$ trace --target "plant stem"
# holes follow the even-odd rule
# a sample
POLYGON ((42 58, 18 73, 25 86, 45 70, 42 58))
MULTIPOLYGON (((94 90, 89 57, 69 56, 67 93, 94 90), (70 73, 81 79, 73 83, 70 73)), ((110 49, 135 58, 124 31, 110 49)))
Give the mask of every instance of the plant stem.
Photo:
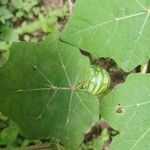
POLYGON ((68 0, 69 13, 71 16, 73 9, 73 4, 72 0, 68 0))
POLYGON ((147 74, 148 66, 149 63, 148 62, 143 65, 141 65, 141 73, 145 74, 146 72, 147 74))

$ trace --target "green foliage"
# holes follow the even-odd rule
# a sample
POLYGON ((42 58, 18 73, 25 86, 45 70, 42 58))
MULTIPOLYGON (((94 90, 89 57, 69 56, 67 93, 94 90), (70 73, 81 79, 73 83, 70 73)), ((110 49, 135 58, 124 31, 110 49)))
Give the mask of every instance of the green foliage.
POLYGON ((5 23, 8 18, 9 20, 12 16, 12 15, 6 7, 7 6, 1 6, 0 9, 0 23, 5 23))
POLYGON ((111 126, 120 132, 120 134, 116 137, 115 137, 111 146, 111 150, 149 150, 150 128, 150 119, 149 115, 150 105, 150 75, 148 74, 130 74, 125 83, 116 87, 110 94, 106 96, 100 104, 100 112, 103 117, 109 122, 111 126))
POLYGON ((21 13, 24 17, 25 13, 28 13, 31 9, 31 8, 39 3, 39 0, 25 0, 27 1, 21 0, 12 0, 12 5, 15 9, 20 11, 20 15, 21 13))
MULTIPOLYGON (((90 68, 90 63, 87 58, 80 53, 78 48, 90 52, 89 56, 92 64, 97 62, 94 58, 104 57, 113 58, 120 67, 128 72, 132 70, 138 65, 143 63, 149 59, 150 55, 150 24, 149 16, 150 14, 150 4, 149 0, 117 0, 113 1, 109 0, 102 1, 96 0, 77 0, 75 10, 70 18, 68 23, 61 35, 57 32, 50 35, 43 41, 38 43, 28 42, 24 42, 14 43, 11 48, 9 61, 0 68, 0 111, 6 116, 12 119, 19 127, 26 138, 33 139, 49 138, 53 141, 59 141, 54 147, 60 142, 64 149, 70 150, 85 149, 102 149, 104 143, 112 141, 110 145, 111 150, 149 150, 150 128, 150 119, 149 115, 150 107, 150 74, 135 73, 128 76, 123 84, 118 85, 111 91, 102 97, 99 101, 96 96, 83 89, 77 88, 85 79, 89 78, 90 68), (99 120, 106 120, 111 128, 103 130, 101 135, 86 145, 82 143, 84 136, 91 128, 94 124, 99 122, 99 120), (113 128, 116 133, 112 136, 109 130, 113 128)), ((4 34, 0 38, 4 37, 8 40, 18 38, 14 33, 21 34, 25 32, 31 32, 36 29, 42 28, 44 32, 50 32, 56 27, 50 27, 48 20, 53 24, 60 17, 64 16, 66 11, 57 11, 52 14, 47 13, 46 18, 44 13, 40 14, 38 8, 33 9, 33 13, 38 14, 38 21, 34 21, 30 24, 26 23, 22 23, 21 28, 17 29, 13 32, 6 21, 10 19, 9 11, 5 10, 5 5, 2 10, 6 15, 1 15, 1 24, 7 23, 7 31, 4 27, 0 27, 4 34)), ((20 129, 14 130, 13 126, 1 130, 0 139, 3 143, 9 144, 14 141, 20 129)), ((22 10, 21 5, 17 7, 17 10, 21 9, 21 13, 17 13, 17 16, 22 16, 30 7, 22 10)), ((24 140, 24 145, 28 145, 29 141, 24 140)), ((30 38, 26 35, 25 39, 29 42, 30 38)), ((18 1, 27 4, 30 1, 18 1)), ((5 47, 3 42, 2 47, 5 47)))
POLYGON ((73 47, 58 41, 58 34, 55 33, 51 35, 44 41, 39 44, 31 43, 17 43, 12 45, 10 56, 8 63, 2 66, 0 73, 0 90, 1 88, 0 100, 1 104, 0 109, 3 114, 13 119, 20 127, 22 129, 25 136, 31 139, 44 138, 44 137, 59 138, 69 149, 77 149, 81 142, 85 133, 90 130, 92 124, 98 122, 98 101, 96 97, 84 91, 75 89, 76 85, 86 77, 89 70, 89 62, 87 58, 81 55, 77 49, 73 47))
POLYGON ((16 140, 18 134, 20 130, 17 125, 13 125, 9 127, 8 127, 3 130, 2 131, 0 134, 0 145, 9 145, 16 140))
MULTIPOLYGON (((9 51, 3 50, 4 49, 1 50, 0 48, 0 67, 7 62, 9 55, 9 51)), ((6 46, 7 43, 4 43, 4 46, 3 43, 0 43, 0 47, 2 48, 3 46, 5 50, 6 46)), ((7 46, 7 48, 8 48, 8 47, 7 46)))
POLYGON ((8 0, 1 0, 0 3, 0 68, 7 60, 9 55, 9 51, 8 50, 12 43, 20 40, 27 41, 32 41, 36 42, 44 38, 44 35, 39 36, 33 36, 32 33, 38 31, 43 32, 46 34, 56 30, 60 28, 61 27, 58 22, 58 18, 63 18, 69 14, 67 12, 68 10, 65 4, 64 7, 63 7, 57 10, 53 10, 44 8, 39 0, 25 0, 27 1, 21 0, 11 0, 9 3, 8 0))
POLYGON ((128 72, 135 68, 137 66, 147 61, 150 57, 149 51, 150 47, 149 42, 150 44, 150 13, 149 9, 150 5, 150 0, 126 0, 128 1, 120 0, 114 0, 116 1, 108 0, 101 1, 97 0, 77 0, 75 9, 74 13, 70 19, 61 37, 62 40, 68 43, 70 43, 91 53, 94 58, 109 57, 115 60, 119 64, 121 68, 128 72))
MULTIPOLYGON (((39 0, 25 0, 27 1, 21 0, 11 0, 9 3, 7 0, 4 0, 0 1, 0 45, 3 44, 3 47, 6 51, 13 41, 19 41, 20 37, 22 40, 26 40, 25 33, 30 33, 34 32, 38 30, 41 30, 42 32, 49 33, 55 30, 60 28, 58 21, 58 18, 62 18, 66 16, 67 16, 67 8, 64 4, 64 7, 57 10, 52 10, 44 8, 39 0), (23 39, 22 38, 23 35, 23 39)), ((32 38, 34 42, 35 40, 32 36, 27 40, 32 40, 32 38)), ((38 39, 36 36, 36 41, 38 41, 38 39)), ((2 49, 1 46, 0 49, 2 49)))

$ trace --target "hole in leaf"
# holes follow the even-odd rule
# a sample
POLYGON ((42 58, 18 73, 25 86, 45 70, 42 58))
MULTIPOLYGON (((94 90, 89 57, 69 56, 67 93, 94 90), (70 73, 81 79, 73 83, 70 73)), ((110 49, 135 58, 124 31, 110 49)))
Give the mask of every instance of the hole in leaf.
POLYGON ((124 112, 124 108, 119 104, 116 109, 116 113, 121 114, 124 112))
POLYGON ((88 57, 91 63, 92 63, 92 57, 91 53, 88 52, 82 49, 80 49, 81 54, 88 57))
POLYGON ((108 146, 109 148, 109 146, 113 139, 113 137, 117 136, 119 133, 119 132, 111 127, 107 122, 103 120, 104 121, 102 121, 98 123, 93 126, 92 127, 90 131, 84 135, 84 139, 81 144, 80 146, 84 145, 88 146, 92 146, 92 144, 94 141, 95 140, 100 137, 102 136, 103 138, 104 131, 108 130, 107 131, 105 136, 105 141, 103 141, 103 149, 106 149, 108 146))
POLYGON ((93 126, 92 127, 89 132, 84 135, 84 138, 83 143, 85 143, 86 144, 94 139, 96 139, 100 134, 101 136, 101 134, 104 129, 108 129, 109 127, 109 125, 105 122, 102 122, 98 123, 93 126))

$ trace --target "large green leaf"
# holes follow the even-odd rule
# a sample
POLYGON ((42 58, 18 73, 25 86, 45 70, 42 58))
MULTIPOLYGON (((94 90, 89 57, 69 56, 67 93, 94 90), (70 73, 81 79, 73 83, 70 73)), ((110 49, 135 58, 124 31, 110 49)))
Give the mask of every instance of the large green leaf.
POLYGON ((59 33, 53 33, 44 41, 38 44, 27 42, 29 43, 17 43, 12 46, 9 60, 0 70, 0 111, 7 116, 13 119, 20 127, 23 131, 26 137, 33 139, 49 137, 60 139, 68 149, 76 150, 82 141, 84 135, 91 127, 93 123, 97 122, 99 113, 98 108, 98 100, 87 92, 74 90, 77 83, 84 79, 89 71, 89 61, 83 56, 80 53, 76 48, 58 41, 59 33))
POLYGON ((126 82, 122 85, 117 86, 110 94, 103 99, 100 106, 100 110, 102 117, 103 117, 109 122, 112 127, 120 132, 120 134, 116 137, 114 139, 112 143, 111 150, 149 150, 150 130, 150 118, 149 114, 150 106, 150 74, 132 74, 127 78, 126 82))
POLYGON ((87 0, 77 0, 75 10, 73 15, 70 19, 61 37, 62 40, 88 51, 91 52, 94 58, 105 57, 109 57, 114 59, 125 71, 129 71, 133 69, 133 68, 149 59, 150 55, 150 21, 150 1, 148 0, 87 0))

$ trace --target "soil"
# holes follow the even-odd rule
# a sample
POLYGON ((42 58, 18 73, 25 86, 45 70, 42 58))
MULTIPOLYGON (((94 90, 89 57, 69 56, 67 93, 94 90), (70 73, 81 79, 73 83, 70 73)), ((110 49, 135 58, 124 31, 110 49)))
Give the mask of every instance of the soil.
POLYGON ((64 3, 63 0, 42 0, 43 6, 49 9, 49 8, 53 9, 57 9, 62 8, 64 3))

